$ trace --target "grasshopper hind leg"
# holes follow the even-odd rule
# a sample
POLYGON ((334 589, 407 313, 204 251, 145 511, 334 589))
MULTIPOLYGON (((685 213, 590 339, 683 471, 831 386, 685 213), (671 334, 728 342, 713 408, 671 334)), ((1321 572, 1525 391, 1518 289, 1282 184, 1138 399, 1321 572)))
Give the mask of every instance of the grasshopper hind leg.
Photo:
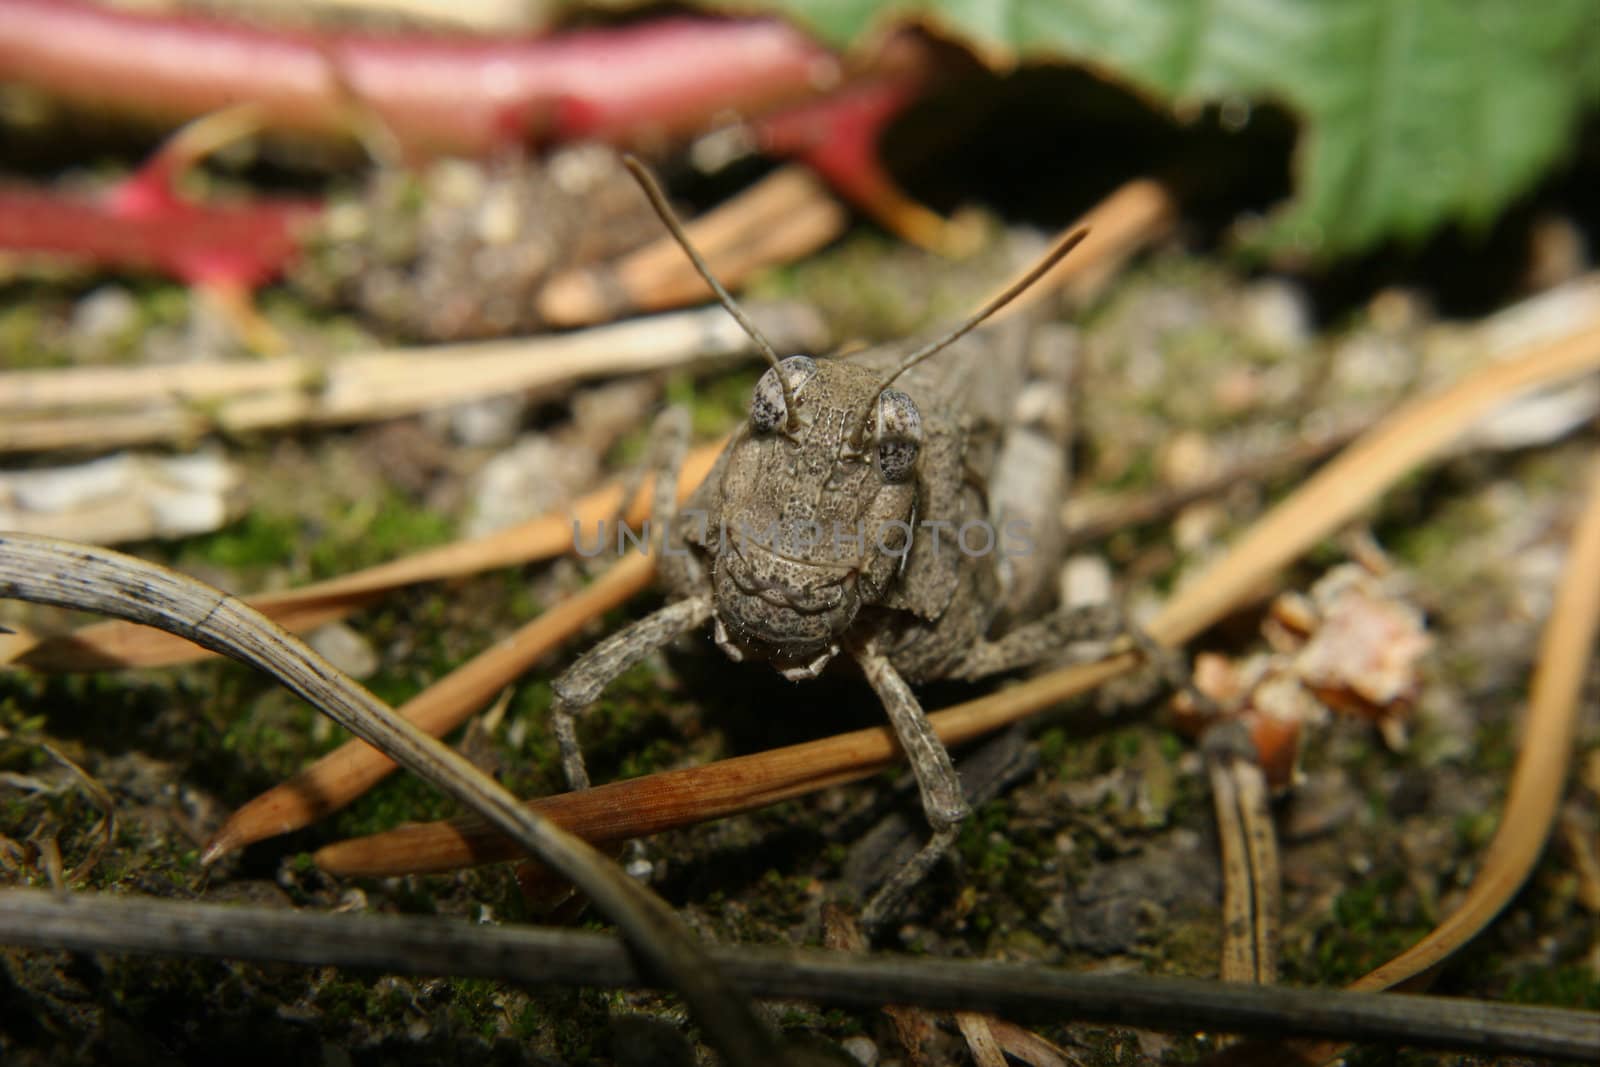
POLYGON ((1020 626, 994 640, 980 640, 950 673, 951 677, 968 681, 1048 663, 1071 662, 1075 646, 1096 655, 1110 642, 1125 641, 1141 654, 1145 666, 1104 690, 1104 702, 1114 708, 1148 701, 1162 686, 1193 692, 1193 681, 1183 651, 1158 644, 1114 603, 1064 608, 1043 619, 1020 626))

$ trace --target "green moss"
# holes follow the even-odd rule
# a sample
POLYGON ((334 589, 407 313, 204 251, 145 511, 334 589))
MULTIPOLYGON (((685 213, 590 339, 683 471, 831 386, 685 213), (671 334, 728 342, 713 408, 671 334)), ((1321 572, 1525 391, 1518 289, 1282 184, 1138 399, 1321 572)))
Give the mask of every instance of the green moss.
POLYGON ((749 400, 758 379, 765 368, 759 360, 753 360, 751 364, 728 373, 697 381, 685 373, 674 374, 667 380, 666 402, 688 408, 691 413, 692 432, 696 440, 712 440, 730 432, 747 417, 749 400))
POLYGON ((1151 956, 1146 959, 1151 973, 1179 976, 1215 976, 1221 954, 1222 926, 1215 914, 1188 916, 1170 916, 1162 927, 1160 937, 1151 943, 1151 956))
POLYGON ((507 1030, 514 1039, 551 1052, 563 1062, 576 1064, 602 1062, 613 994, 591 989, 552 989, 539 989, 508 1010, 507 1030))
POLYGON ((349 315, 334 313, 310 303, 296 290, 282 285, 265 287, 256 294, 256 301, 261 314, 276 327, 288 334, 315 334, 324 350, 333 352, 352 351, 377 346, 377 340, 359 319, 349 315))
POLYGON ((434 787, 411 774, 395 773, 333 817, 332 830, 339 837, 357 837, 390 829, 405 822, 438 820, 458 814, 458 804, 434 787))
POLYGON ((1041 764, 1047 770, 1061 767, 1064 762, 1067 751, 1068 741, 1065 731, 1058 727, 1050 727, 1036 740, 1041 764))
POLYGON ((618 777, 623 779, 638 777, 666 769, 671 766, 681 751, 681 746, 664 739, 658 739, 647 743, 643 748, 632 750, 622 758, 618 771, 618 777))
POLYGON ((907 276, 916 270, 906 261, 904 270, 890 269, 887 261, 928 258, 913 255, 885 235, 860 228, 841 243, 806 261, 766 273, 751 293, 756 299, 781 297, 805 301, 822 311, 837 343, 860 338, 876 339, 907 336, 924 328, 929 320, 929 303, 948 303, 949 295, 925 292, 920 301, 913 301, 907 276))
POLYGON ((184 542, 175 562, 180 570, 193 570, 202 565, 223 568, 242 575, 251 575, 288 565, 299 558, 305 535, 301 522, 293 516, 268 514, 253 510, 237 521, 214 533, 189 539, 184 542))
POLYGON ((178 283, 148 280, 134 290, 141 311, 148 326, 180 326, 190 318, 192 294, 188 287, 178 283))
POLYGON ((311 574, 315 579, 331 578, 449 541, 453 526, 449 516, 419 506, 396 490, 388 489, 366 507, 357 509, 324 532, 309 552, 311 574))
POLYGON ((44 314, 40 304, 32 300, 23 300, 0 307, 0 362, 9 368, 21 370, 42 369, 65 365, 67 360, 64 352, 47 338, 44 327, 44 314))
POLYGON ((1454 826, 1456 837, 1464 851, 1477 851, 1486 846, 1491 838, 1498 824, 1498 813, 1491 810, 1481 810, 1458 816, 1454 826))
POLYGON ((1537 967, 1524 970, 1513 979, 1505 991, 1503 998, 1513 1002, 1568 1007, 1575 1009, 1600 1010, 1600 979, 1591 965, 1583 961, 1549 967, 1537 967))
MULTIPOLYGON (((637 776, 667 767, 685 755, 685 741, 667 713, 674 696, 664 691, 658 669, 648 661, 631 669, 611 685, 580 720, 579 738, 595 780, 637 776)), ((547 725, 535 732, 551 735, 547 725)), ((613 632, 616 626, 607 626, 607 632, 613 632)), ((554 764, 553 752, 547 758, 554 764)))
POLYGON ((768 869, 760 878, 762 911, 768 914, 777 915, 796 914, 804 909, 810 896, 810 877, 772 869, 768 869))
POLYGON ((183 541, 173 562, 181 570, 220 568, 232 574, 238 587, 262 586, 270 574, 277 585, 332 578, 449 541, 453 526, 450 517, 421 507, 396 489, 386 488, 358 501, 336 521, 317 522, 293 509, 308 502, 290 499, 258 506, 237 521, 216 532, 183 541))
POLYGON ((487 1039, 493 1039, 508 1023, 502 1003, 499 984, 485 979, 457 979, 450 982, 452 994, 451 1016, 460 1024, 487 1039))
POLYGON ((335 977, 321 985, 314 994, 313 1001, 318 1010, 334 1021, 351 1022, 361 1019, 366 1014, 369 998, 367 985, 358 980, 335 977))
POLYGON ((227 725, 220 739, 220 750, 235 754, 272 777, 282 778, 297 772, 314 753, 312 740, 315 735, 313 727, 320 713, 287 692, 273 692, 267 694, 246 714, 227 725))
POLYGON ((1431 924, 1420 914, 1412 894, 1407 891, 1403 872, 1387 872, 1340 893, 1335 903, 1333 922, 1319 930, 1311 971, 1304 978, 1328 985, 1346 984, 1413 944, 1429 930, 1431 924))

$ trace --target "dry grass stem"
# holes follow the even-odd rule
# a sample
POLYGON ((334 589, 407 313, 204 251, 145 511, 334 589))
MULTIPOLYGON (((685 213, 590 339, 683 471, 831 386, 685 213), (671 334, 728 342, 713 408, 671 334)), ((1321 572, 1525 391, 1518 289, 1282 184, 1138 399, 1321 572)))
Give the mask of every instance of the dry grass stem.
POLYGON ((991 1018, 989 1024, 991 1031, 1007 1053, 1032 1067, 1078 1067, 1080 1061, 1075 1057, 1069 1056, 1065 1050, 1043 1038, 1039 1034, 998 1018, 991 1018))
POLYGON ((1256 595, 1275 572, 1360 513, 1398 479, 1451 444, 1476 421, 1531 390, 1565 381, 1600 367, 1600 326, 1591 321, 1581 330, 1474 373, 1456 385, 1404 405, 1310 478, 1303 486, 1251 526, 1222 560, 1181 589, 1149 630, 1163 644, 1181 645, 1234 607, 1256 595))
POLYGON ((1007 1067, 1005 1052, 990 1029, 988 1016, 978 1012, 957 1011, 955 1018, 976 1067, 1007 1067))
POLYGON ((1255 983, 1270 984, 1277 982, 1281 939, 1282 883, 1276 832, 1270 806, 1270 796, 1265 775, 1258 763, 1241 760, 1235 762, 1232 768, 1239 811, 1248 851, 1254 917, 1253 928, 1253 948, 1255 960, 1255 983))
MULTIPOLYGON (((1061 232, 1083 229, 1090 231, 1080 246, 994 316, 998 319, 1017 314, 1062 288, 1079 301, 1119 270, 1129 257, 1166 233, 1176 217, 1176 204, 1169 190, 1153 179, 1138 179, 1124 184, 1061 232)), ((1025 272, 1021 272, 993 290, 990 299, 1014 285, 1025 272)))
POLYGON ((1526 879, 1550 835, 1569 773, 1577 711, 1600 620, 1600 459, 1596 457, 1588 498, 1572 537, 1568 559, 1549 620, 1545 623, 1518 755, 1497 829, 1485 852, 1480 870, 1459 906, 1414 947, 1360 979, 1350 988, 1364 990, 1388 988, 1425 972, 1480 932, 1516 893, 1526 879))
MULTIPOLYGON (((704 308, 637 319, 565 335, 357 353, 332 358, 288 357, 268 362, 24 371, 0 375, 0 451, 84 450, 192 439, 213 432, 235 434, 297 426, 337 425, 401 416, 506 393, 547 390, 585 379, 658 370, 706 360, 734 358, 750 351, 750 338, 719 308, 704 308)), ((810 310, 786 305, 753 310, 767 334, 791 349, 816 350, 823 341, 822 328, 810 310)))
POLYGON ((1254 915, 1250 868, 1246 836, 1239 816, 1238 797, 1231 769, 1232 760, 1225 755, 1211 755, 1206 762, 1219 836, 1219 849, 1223 880, 1222 920, 1223 930, 1219 977, 1226 982, 1256 982, 1256 960, 1254 948, 1254 915))
POLYGON ((1276 840, 1265 777, 1259 765, 1235 753, 1217 750, 1207 751, 1207 767, 1216 815, 1223 870, 1223 946, 1219 977, 1226 981, 1272 984, 1277 980, 1281 887, 1276 840))

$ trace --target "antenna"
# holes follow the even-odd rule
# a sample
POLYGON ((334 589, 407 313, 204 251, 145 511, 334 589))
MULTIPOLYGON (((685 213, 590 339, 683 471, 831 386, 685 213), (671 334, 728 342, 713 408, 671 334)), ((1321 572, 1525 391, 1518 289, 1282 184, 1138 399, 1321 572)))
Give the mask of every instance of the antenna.
POLYGON ((1022 277, 963 322, 941 337, 925 345, 906 357, 880 387, 880 391, 893 383, 896 379, 916 365, 950 345, 1000 310, 1029 288, 1087 237, 1089 230, 1083 227, 1065 237, 1022 277))
MULTIPOLYGON (((669 205, 659 184, 647 168, 632 153, 625 153, 622 158, 624 164, 644 191, 657 215, 686 254, 697 271, 714 292, 720 302, 758 347, 774 371, 784 399, 786 415, 786 429, 793 429, 797 417, 794 400, 786 378, 780 368, 780 359, 774 348, 714 276, 705 262, 692 245, 680 222, 669 205)), ((1007 301, 1016 294, 1008 294, 1007 301)))

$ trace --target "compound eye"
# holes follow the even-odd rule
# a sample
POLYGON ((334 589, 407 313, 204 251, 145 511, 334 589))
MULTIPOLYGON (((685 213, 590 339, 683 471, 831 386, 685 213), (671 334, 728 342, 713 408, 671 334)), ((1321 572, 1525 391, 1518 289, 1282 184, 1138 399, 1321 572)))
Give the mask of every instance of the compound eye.
POLYGON ((758 381, 751 401, 750 420, 756 431, 771 432, 787 425, 789 416, 777 374, 780 368, 788 385, 791 396, 797 394, 800 388, 816 374, 816 363, 808 356, 792 356, 781 361, 778 368, 769 368, 758 381))
POLYGON ((884 480, 890 483, 906 482, 913 475, 922 439, 920 412, 910 396, 898 390, 888 388, 878 395, 875 434, 879 470, 884 480))

